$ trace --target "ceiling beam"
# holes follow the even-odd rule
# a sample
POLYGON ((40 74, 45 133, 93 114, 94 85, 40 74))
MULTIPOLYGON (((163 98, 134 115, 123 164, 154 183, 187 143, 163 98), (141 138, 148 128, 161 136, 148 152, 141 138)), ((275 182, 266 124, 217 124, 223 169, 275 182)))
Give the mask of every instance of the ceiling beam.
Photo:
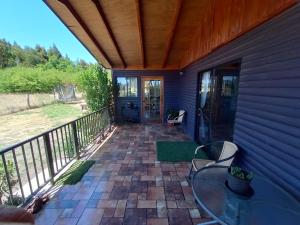
POLYGON ((97 40, 92 33, 88 27, 79 15, 71 4, 68 0, 57 0, 61 3, 67 8, 77 21, 89 37, 93 42, 102 55, 109 64, 112 68, 113 67, 112 63, 110 59, 105 52, 97 40))
POLYGON ((142 11, 141 4, 140 0, 135 0, 136 9, 137 13, 137 18, 139 34, 140 49, 142 58, 142 67, 145 68, 145 60, 144 43, 144 38, 142 26, 142 11))
POLYGON ((128 67, 121 53, 119 46, 111 29, 107 19, 100 3, 98 0, 92 0, 92 1, 96 7, 99 14, 104 24, 109 35, 109 37, 113 43, 116 50, 120 59, 121 59, 124 68, 128 67))
POLYGON ((170 28, 168 36, 166 43, 167 43, 164 53, 163 61, 162 66, 164 68, 166 66, 169 56, 171 48, 171 47, 173 43, 174 38, 176 29, 180 15, 181 10, 183 3, 184 0, 178 0, 176 5, 175 7, 175 11, 173 20, 171 25, 170 28))

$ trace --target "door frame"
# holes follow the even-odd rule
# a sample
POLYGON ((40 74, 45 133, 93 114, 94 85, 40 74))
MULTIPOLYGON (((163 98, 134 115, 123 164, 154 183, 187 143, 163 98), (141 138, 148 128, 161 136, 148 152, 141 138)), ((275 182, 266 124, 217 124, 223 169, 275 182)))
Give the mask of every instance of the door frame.
POLYGON ((163 122, 164 108, 164 77, 162 76, 141 76, 141 113, 140 120, 143 122, 157 122, 155 121, 163 122), (160 119, 158 120, 145 120, 143 114, 144 116, 144 104, 143 106, 144 100, 143 102, 144 96, 144 81, 148 81, 146 80, 160 80, 160 95, 160 119))
MULTIPOLYGON (((199 129, 198 125, 199 119, 198 113, 199 103, 199 93, 200 87, 199 83, 200 81, 200 77, 202 80, 202 75, 204 72, 211 71, 211 76, 215 76, 215 73, 217 69, 228 64, 232 64, 235 63, 239 64, 238 71, 239 76, 238 77, 238 94, 239 92, 240 71, 241 73, 242 58, 238 58, 240 59, 233 60, 220 64, 210 67, 206 69, 201 70, 197 73, 196 94, 196 98, 195 106, 196 106, 195 110, 195 114, 194 135, 194 140, 197 142, 199 142, 198 136, 199 134, 199 129)), ((234 123, 233 130, 233 135, 235 131, 235 127, 236 111, 235 113, 234 123)), ((237 103, 238 101, 238 95, 237 97, 237 103)))

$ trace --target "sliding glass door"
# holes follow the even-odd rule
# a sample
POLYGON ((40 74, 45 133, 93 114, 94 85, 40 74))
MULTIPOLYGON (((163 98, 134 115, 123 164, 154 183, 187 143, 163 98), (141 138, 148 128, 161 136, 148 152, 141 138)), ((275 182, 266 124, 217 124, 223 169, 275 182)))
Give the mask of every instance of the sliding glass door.
POLYGON ((196 137, 199 143, 205 143, 216 140, 232 140, 235 116, 237 101, 238 89, 239 65, 235 64, 230 64, 199 73, 198 90, 196 121, 196 137))
POLYGON ((210 99, 211 99, 212 84, 212 80, 211 75, 212 77, 212 72, 211 70, 203 73, 200 77, 199 89, 198 104, 197 117, 198 115, 197 121, 198 119, 198 129, 197 127, 198 135, 198 139, 201 143, 205 143, 208 142, 208 139, 210 135, 210 107, 211 103, 210 99))

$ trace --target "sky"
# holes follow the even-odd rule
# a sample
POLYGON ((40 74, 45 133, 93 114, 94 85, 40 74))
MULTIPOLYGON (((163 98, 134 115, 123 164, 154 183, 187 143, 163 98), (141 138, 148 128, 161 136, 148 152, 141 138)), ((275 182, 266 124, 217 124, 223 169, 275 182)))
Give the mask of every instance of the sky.
POLYGON ((68 55, 71 60, 75 61, 79 59, 84 59, 86 62, 95 63, 96 61, 90 53, 85 48, 46 5, 42 0, 0 0, 0 39, 4 39, 12 44, 15 40, 21 47, 27 46, 34 47, 38 44, 46 48, 47 48, 55 44, 63 55, 68 55))

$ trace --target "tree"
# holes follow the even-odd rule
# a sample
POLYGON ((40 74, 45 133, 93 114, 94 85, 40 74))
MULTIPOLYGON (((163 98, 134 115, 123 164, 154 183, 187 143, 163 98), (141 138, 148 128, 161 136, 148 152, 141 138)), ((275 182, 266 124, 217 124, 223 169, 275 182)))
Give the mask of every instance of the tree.
POLYGON ((11 66, 14 64, 13 55, 11 49, 11 45, 3 39, 1 40, 0 41, 0 68, 3 68, 11 66))
POLYGON ((81 59, 77 61, 77 65, 83 68, 86 68, 90 65, 86 62, 85 61, 85 60, 81 59))
POLYGON ((107 72, 104 68, 99 65, 94 65, 83 71, 80 76, 79 81, 80 87, 83 91, 86 97, 87 103, 90 109, 94 111, 98 110, 103 107, 110 105, 112 102, 112 84, 109 78, 109 76, 107 72))
POLYGON ((45 48, 39 45, 36 45, 35 49, 40 59, 41 63, 46 63, 48 60, 48 54, 45 48))
POLYGON ((25 60, 25 56, 24 51, 15 41, 14 44, 12 46, 12 53, 14 56, 15 64, 16 66, 21 65, 22 65, 22 64, 25 60))
POLYGON ((63 57, 62 56, 60 52, 54 43, 53 46, 49 48, 47 52, 48 56, 48 57, 55 56, 59 59, 63 57))
POLYGON ((39 56, 36 50, 32 48, 28 47, 25 47, 24 50, 24 62, 23 60, 22 65, 29 67, 33 67, 41 63, 42 61, 39 56))
POLYGON ((44 71, 39 68, 17 67, 7 68, 3 70, 0 70, 0 93, 51 93, 55 87, 63 84, 62 78, 67 77, 68 82, 70 79, 66 73, 60 71, 54 70, 48 70, 44 71))

